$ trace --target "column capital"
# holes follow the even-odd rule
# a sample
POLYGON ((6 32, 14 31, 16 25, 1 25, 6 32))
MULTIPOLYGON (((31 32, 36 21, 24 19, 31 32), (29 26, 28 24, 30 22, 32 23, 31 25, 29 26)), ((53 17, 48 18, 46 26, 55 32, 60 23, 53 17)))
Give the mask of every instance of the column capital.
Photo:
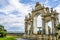
POLYGON ((51 18, 54 18, 54 15, 51 15, 51 18))
POLYGON ((42 16, 42 20, 45 20, 44 16, 43 18, 42 16))

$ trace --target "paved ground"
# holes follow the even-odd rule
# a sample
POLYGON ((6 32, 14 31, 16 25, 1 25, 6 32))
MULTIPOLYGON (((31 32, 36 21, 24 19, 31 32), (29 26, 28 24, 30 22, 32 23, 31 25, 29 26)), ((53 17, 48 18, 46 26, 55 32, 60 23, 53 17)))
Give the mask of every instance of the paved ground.
POLYGON ((16 40, 31 40, 29 39, 28 39, 16 38, 16 40))

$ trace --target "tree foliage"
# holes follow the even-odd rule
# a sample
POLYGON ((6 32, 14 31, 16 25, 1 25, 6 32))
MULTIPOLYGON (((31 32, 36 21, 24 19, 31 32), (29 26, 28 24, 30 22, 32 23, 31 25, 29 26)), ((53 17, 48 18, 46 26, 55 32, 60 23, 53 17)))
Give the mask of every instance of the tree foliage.
POLYGON ((7 32, 7 30, 3 28, 5 27, 2 25, 0 25, 0 37, 2 37, 6 36, 7 32))

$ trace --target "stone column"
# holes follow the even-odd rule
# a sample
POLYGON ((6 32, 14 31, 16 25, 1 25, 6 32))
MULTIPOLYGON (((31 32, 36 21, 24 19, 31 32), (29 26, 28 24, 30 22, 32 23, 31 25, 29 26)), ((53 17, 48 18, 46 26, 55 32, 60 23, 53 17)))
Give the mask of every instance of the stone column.
POLYGON ((31 19, 31 26, 30 30, 31 28, 30 32, 31 30, 31 36, 33 33, 33 23, 31 19))
POLYGON ((37 17, 35 17, 33 22, 34 32, 32 33, 37 34, 37 17))
POLYGON ((59 23, 59 19, 56 19, 56 23, 55 21, 56 27, 59 23))
POLYGON ((31 25, 29 23, 28 25, 28 36, 30 33, 30 29, 31 25))
POLYGON ((45 20, 42 16, 42 27, 43 31, 42 34, 45 34, 45 20))
POLYGON ((55 34, 55 20, 54 15, 51 16, 52 24, 52 34, 55 34))
POLYGON ((27 36, 27 22, 25 22, 25 32, 27 36))
POLYGON ((48 24, 47 22, 45 26, 46 34, 49 34, 48 25, 48 24))
POLYGON ((27 24, 27 35, 29 35, 29 28, 27 24))

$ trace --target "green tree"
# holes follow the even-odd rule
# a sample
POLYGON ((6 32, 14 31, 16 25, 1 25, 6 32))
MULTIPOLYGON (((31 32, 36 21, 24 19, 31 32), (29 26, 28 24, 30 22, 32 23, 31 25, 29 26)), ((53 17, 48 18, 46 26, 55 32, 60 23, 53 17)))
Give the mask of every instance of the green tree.
POLYGON ((6 36, 7 32, 7 30, 5 30, 3 25, 0 25, 0 37, 2 37, 6 36))

